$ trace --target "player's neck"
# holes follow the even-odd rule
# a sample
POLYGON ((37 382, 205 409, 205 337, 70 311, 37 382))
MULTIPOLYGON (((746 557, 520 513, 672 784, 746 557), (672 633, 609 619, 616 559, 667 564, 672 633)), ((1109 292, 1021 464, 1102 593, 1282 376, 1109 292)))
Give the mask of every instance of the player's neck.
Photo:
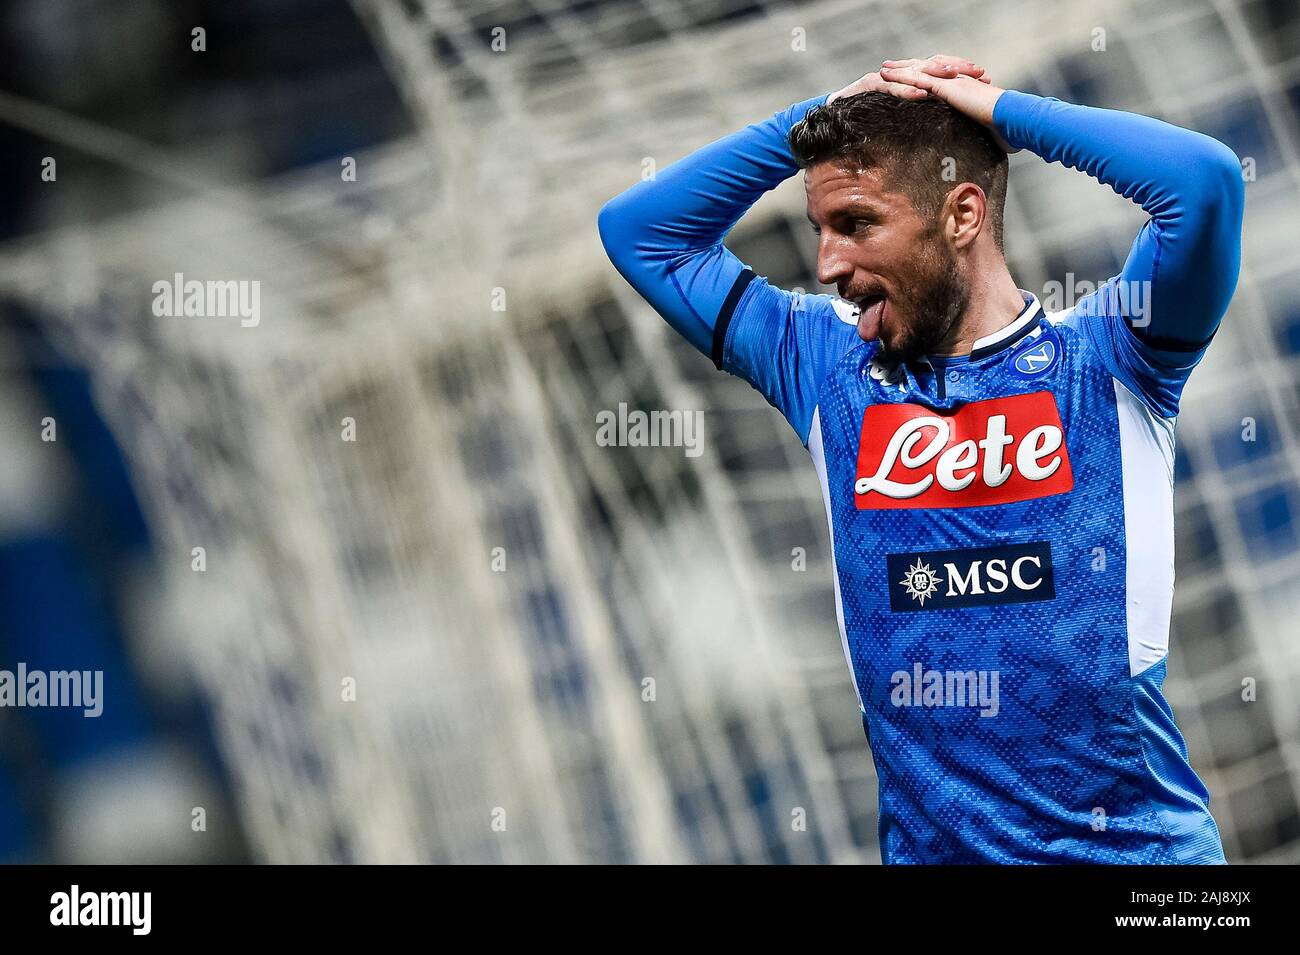
POLYGON ((953 335, 936 354, 945 357, 970 355, 976 341, 992 335, 1014 322, 1026 305, 1016 283, 1008 271, 1004 260, 999 256, 995 265, 985 270, 977 270, 970 287, 967 308, 953 335))

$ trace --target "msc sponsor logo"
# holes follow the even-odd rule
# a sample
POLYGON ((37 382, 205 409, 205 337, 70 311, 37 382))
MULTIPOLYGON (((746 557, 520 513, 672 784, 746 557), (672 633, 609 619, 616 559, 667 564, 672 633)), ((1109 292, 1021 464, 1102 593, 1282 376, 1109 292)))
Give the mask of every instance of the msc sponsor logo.
POLYGON ((1045 391, 969 403, 955 410, 934 410, 918 404, 872 404, 864 412, 854 484, 855 504, 858 509, 949 508, 1003 504, 1065 493, 1073 488, 1073 477, 1063 429, 1053 393, 1045 391))
POLYGON ((897 612, 943 609, 1048 600, 1056 598, 1050 541, 1038 541, 1002 546, 926 552, 912 552, 886 555, 891 610, 897 612))

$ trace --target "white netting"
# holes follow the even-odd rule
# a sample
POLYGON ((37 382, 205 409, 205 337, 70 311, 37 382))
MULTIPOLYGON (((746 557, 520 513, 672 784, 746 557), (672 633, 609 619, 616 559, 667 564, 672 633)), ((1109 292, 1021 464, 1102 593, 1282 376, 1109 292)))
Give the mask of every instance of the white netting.
MULTIPOLYGON (((329 165, 249 192, 228 191, 7 251, 0 284, 41 307, 59 339, 95 370, 99 398, 125 449, 163 548, 191 651, 212 698, 246 822, 262 858, 278 861, 876 860, 875 782, 835 624, 824 516, 815 478, 796 439, 759 397, 680 344, 606 264, 595 233, 596 210, 643 171, 793 101, 842 85, 886 55, 953 50, 989 64, 998 82, 1148 112, 1222 133, 1247 114, 1264 150, 1249 195, 1247 270, 1224 332, 1188 391, 1179 452, 1193 468, 1178 486, 1179 584, 1168 690, 1234 859, 1300 859, 1297 627, 1297 359, 1284 330, 1300 313, 1300 258, 1287 236, 1299 214, 1294 102, 1299 64, 1276 56, 1254 3, 1105 2, 1066 11, 1044 4, 518 0, 498 3, 361 0, 355 5, 385 53, 421 135, 359 158, 355 183, 329 165), (261 280, 263 324, 151 316, 150 286, 174 275, 261 280), (595 416, 619 406, 705 411, 705 450, 598 447, 595 416), (1268 443, 1238 450, 1245 416, 1255 418, 1268 443), (1259 680, 1258 703, 1241 701, 1242 679, 1259 680), (196 546, 206 548, 207 572, 190 571, 196 546), (1096 27, 1108 31, 1105 52, 1092 51, 1096 27)), ((1112 274, 1142 216, 1082 177, 1021 156, 1014 164, 1006 230, 1014 273, 1026 289, 1074 272, 1093 280, 1112 274)), ((763 201, 737 231, 731 247, 776 282, 808 286, 812 252, 797 182, 763 201)))

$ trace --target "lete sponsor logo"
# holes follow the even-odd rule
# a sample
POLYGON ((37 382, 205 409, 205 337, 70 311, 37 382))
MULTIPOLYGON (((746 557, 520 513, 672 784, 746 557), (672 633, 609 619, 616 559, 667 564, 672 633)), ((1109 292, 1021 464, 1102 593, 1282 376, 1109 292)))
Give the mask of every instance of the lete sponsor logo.
POLYGON ((869 406, 864 413, 854 487, 857 509, 948 508, 1002 504, 1065 493, 1073 488, 1073 476, 1059 413, 1052 392, 1043 391, 970 403, 955 410, 936 410, 915 404, 882 404, 869 406))

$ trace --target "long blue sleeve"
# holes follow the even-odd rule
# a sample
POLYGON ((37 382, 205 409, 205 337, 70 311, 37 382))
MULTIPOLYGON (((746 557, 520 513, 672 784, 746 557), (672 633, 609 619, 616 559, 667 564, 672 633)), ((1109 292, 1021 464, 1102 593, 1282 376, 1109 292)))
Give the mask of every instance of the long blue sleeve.
POLYGON ((1237 284, 1245 190, 1239 161, 1231 149, 1210 137, 1146 117, 1118 111, 1073 105, 1016 91, 1000 95, 992 117, 999 132, 1012 145, 1086 173, 1138 204, 1151 216, 1134 241, 1122 272, 1075 308, 1075 319, 1116 368, 1117 376, 1167 417, 1175 414, 1182 387, 1218 327, 1237 284))
POLYGON ((787 141, 791 128, 827 95, 799 103, 702 148, 658 173, 656 178, 639 182, 604 205, 597 221, 604 246, 615 267, 675 330, 723 369, 749 381, 788 421, 806 443, 821 381, 832 363, 858 341, 852 306, 829 295, 796 294, 774 286, 756 275, 722 244, 724 237, 744 213, 764 194, 798 172, 787 141))
POLYGON ((744 213, 764 194, 798 172, 788 145, 789 130, 813 107, 824 102, 828 93, 798 104, 703 147, 659 172, 655 178, 641 181, 603 205, 597 222, 606 251, 618 271, 678 332, 706 355, 714 353, 713 332, 721 308, 745 265, 725 248, 721 241, 744 213))

